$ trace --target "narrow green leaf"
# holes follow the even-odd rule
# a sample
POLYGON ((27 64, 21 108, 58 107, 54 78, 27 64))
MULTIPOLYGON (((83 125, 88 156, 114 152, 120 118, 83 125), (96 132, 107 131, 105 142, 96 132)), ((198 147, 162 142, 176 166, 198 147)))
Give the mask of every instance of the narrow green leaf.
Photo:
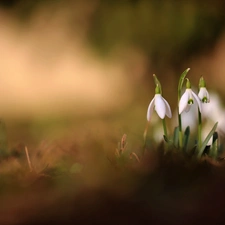
POLYGON ((218 152, 218 133, 216 132, 214 132, 213 136, 212 147, 210 153, 210 154, 213 158, 217 158, 218 152))
POLYGON ((210 148, 211 146, 210 145, 206 145, 206 147, 204 149, 202 154, 205 155, 209 155, 210 153, 210 148))
POLYGON ((217 121, 207 136, 202 144, 201 148, 198 150, 198 157, 200 158, 201 157, 206 146, 208 142, 214 133, 217 127, 218 123, 217 121))
MULTIPOLYGON (((181 75, 179 80, 178 87, 178 92, 180 96, 180 92, 182 88, 185 77, 189 71, 190 69, 191 68, 187 68, 181 75)), ((179 96, 178 96, 179 98, 181 97, 179 96)))
POLYGON ((184 133, 183 148, 185 152, 187 149, 189 139, 190 133, 190 128, 188 125, 187 128, 186 128, 184 133))
POLYGON ((213 144, 218 138, 218 133, 216 132, 214 132, 213 137, 213 142, 212 140, 213 144))
POLYGON ((178 148, 179 144, 179 127, 175 127, 174 132, 173 138, 173 142, 175 147, 178 148))

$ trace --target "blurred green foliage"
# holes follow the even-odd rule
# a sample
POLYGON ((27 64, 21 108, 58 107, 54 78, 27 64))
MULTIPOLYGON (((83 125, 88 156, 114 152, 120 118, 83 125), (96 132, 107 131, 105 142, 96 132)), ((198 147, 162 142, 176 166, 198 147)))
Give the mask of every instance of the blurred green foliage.
POLYGON ((164 65, 169 63, 176 67, 180 63, 186 58, 200 52, 213 46, 213 45, 224 29, 225 21, 225 15, 223 11, 224 3, 220 1, 215 1, 213 5, 208 1, 201 2, 195 1, 143 1, 101 1, 93 17, 93 20, 89 36, 95 45, 104 52, 108 52, 111 48, 120 46, 129 45, 137 47, 143 50, 153 61, 155 65, 164 65))

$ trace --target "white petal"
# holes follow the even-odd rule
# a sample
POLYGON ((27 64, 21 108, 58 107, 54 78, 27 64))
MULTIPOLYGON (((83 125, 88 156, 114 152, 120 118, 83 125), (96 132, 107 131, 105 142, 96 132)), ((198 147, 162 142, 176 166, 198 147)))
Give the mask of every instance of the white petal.
POLYGON ((162 98, 161 94, 156 94, 155 97, 155 109, 160 118, 163 119, 165 117, 166 111, 166 107, 163 97, 162 98))
POLYGON ((209 94, 206 88, 205 87, 201 87, 199 93, 198 92, 198 96, 202 102, 203 98, 206 98, 208 103, 210 101, 209 96, 209 94))
POLYGON ((206 88, 202 87, 201 86, 199 93, 198 92, 198 97, 202 100, 205 96, 206 98, 205 93, 206 88))
POLYGON ((154 108, 155 96, 151 101, 148 107, 147 114, 147 119, 149 122, 154 108))
POLYGON ((209 104, 210 100, 210 97, 208 91, 206 89, 206 94, 208 102, 209 104))
POLYGON ((208 91, 206 90, 207 103, 211 102, 210 101, 210 97, 208 91))
POLYGON ((200 101, 198 96, 192 91, 192 94, 194 98, 194 101, 195 99, 197 103, 199 108, 199 111, 202 112, 202 106, 201 101, 200 101))
POLYGON ((171 118, 172 116, 171 110, 170 106, 167 101, 163 98, 163 99, 165 103, 166 109, 166 113, 167 117, 171 118))
POLYGON ((192 104, 187 104, 186 109, 185 107, 185 112, 189 112, 191 108, 192 104))
POLYGON ((189 93, 187 88, 186 90, 182 96, 179 103, 179 114, 181 114, 186 108, 188 104, 189 97, 189 93))

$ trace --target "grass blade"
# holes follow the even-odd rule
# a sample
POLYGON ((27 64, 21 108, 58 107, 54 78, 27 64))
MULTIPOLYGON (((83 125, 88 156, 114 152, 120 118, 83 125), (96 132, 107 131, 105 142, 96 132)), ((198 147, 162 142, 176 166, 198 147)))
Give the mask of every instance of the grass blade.
POLYGON ((178 96, 179 94, 178 99, 180 99, 181 95, 180 97, 181 92, 180 94, 182 88, 185 77, 190 69, 191 68, 187 68, 181 75, 179 80, 178 87, 178 96))
POLYGON ((218 154, 218 133, 216 132, 215 131, 213 135, 212 148, 211 149, 210 154, 214 159, 217 158, 218 154))
POLYGON ((186 151, 187 149, 189 139, 190 133, 190 128, 188 125, 187 128, 185 130, 184 135, 183 146, 183 150, 186 151))
POLYGON ((201 148, 198 150, 198 157, 200 158, 202 155, 205 148, 211 137, 212 137, 216 130, 218 123, 217 121, 207 136, 202 144, 201 148))

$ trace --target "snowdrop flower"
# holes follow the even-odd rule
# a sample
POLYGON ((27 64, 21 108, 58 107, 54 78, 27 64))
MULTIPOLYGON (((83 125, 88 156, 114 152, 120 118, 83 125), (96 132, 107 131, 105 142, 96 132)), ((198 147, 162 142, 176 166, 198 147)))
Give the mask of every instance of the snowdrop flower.
POLYGON ((203 103, 209 103, 210 101, 210 99, 208 91, 207 91, 205 82, 203 78, 204 77, 201 77, 199 82, 199 86, 200 90, 199 91, 198 96, 203 103))
POLYGON ((184 111, 188 112, 190 110, 191 106, 194 102, 196 102, 198 106, 200 113, 202 110, 202 106, 198 96, 193 92, 191 88, 191 84, 189 80, 187 78, 186 89, 186 90, 182 96, 179 103, 179 114, 180 114, 184 111))
POLYGON ((150 121, 153 111, 154 108, 160 118, 163 119, 165 118, 165 115, 170 118, 172 117, 172 115, 170 107, 168 103, 162 96, 160 93, 160 91, 158 86, 157 84, 155 91, 155 95, 151 102, 150 103, 148 107, 147 114, 147 120, 150 121))

